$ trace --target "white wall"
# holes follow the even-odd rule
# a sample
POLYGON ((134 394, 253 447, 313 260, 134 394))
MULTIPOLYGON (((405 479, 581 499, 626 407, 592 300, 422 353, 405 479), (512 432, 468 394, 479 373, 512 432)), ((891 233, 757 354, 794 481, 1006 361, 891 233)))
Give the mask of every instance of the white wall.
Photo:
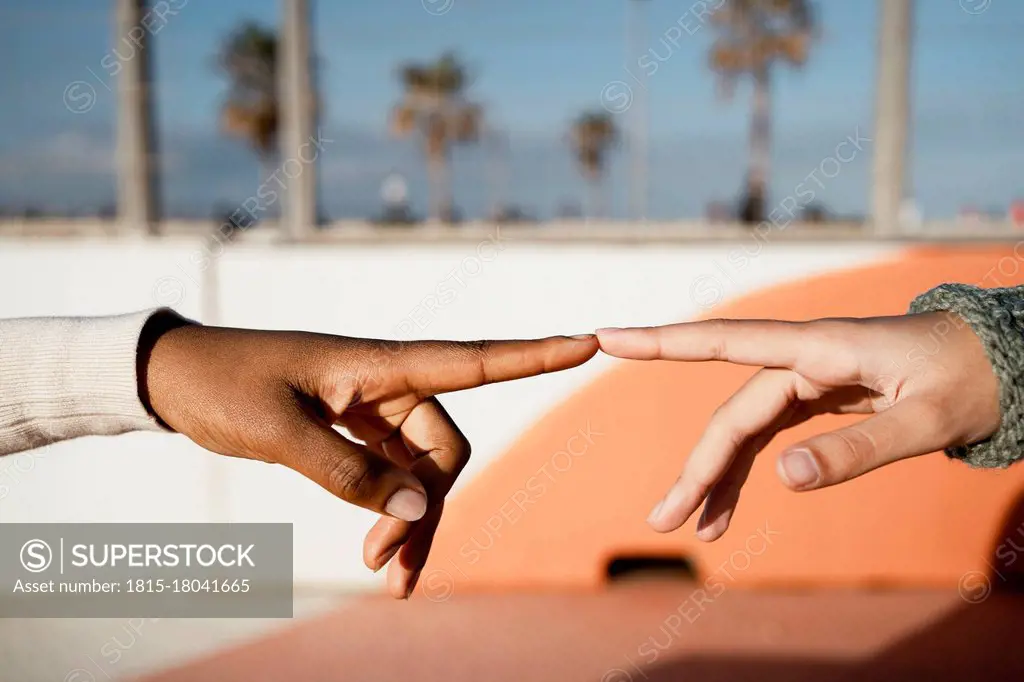
MULTIPOLYGON (((358 336, 394 338, 513 338, 587 332, 601 326, 665 323, 710 313, 714 303, 765 286, 814 273, 861 264, 897 252, 899 245, 864 242, 761 244, 754 239, 727 243, 637 245, 519 241, 494 233, 478 242, 350 244, 286 246, 239 244, 212 258, 199 239, 0 241, 0 316, 106 314, 169 304, 193 318, 219 311, 218 323, 234 326, 301 329, 358 336)), ((0 461, 0 521, 122 521, 279 520, 295 522, 295 582, 360 587, 380 581, 361 565, 361 540, 374 519, 370 513, 343 505, 315 485, 282 468, 209 455, 180 436, 133 434, 109 439, 83 439, 0 461)), ((451 395, 442 400, 474 445, 474 457, 462 478, 462 485, 495 458, 532 422, 609 366, 611 360, 601 357, 578 370, 451 395)))

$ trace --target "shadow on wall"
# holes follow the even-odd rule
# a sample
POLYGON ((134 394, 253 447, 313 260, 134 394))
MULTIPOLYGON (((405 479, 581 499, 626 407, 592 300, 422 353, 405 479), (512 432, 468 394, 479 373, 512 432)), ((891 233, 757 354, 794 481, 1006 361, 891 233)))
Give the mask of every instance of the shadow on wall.
MULTIPOLYGON (((860 416, 823 416, 785 432, 760 454, 747 481, 729 533, 715 543, 701 543, 693 536, 694 518, 679 533, 656 534, 643 521, 680 468, 716 408, 757 370, 723 363, 620 362, 553 409, 450 500, 424 575, 443 574, 458 578, 459 589, 599 588, 609 581, 608 564, 622 557, 684 558, 701 577, 718 576, 730 584, 763 587, 955 587, 960 576, 988 569, 984 561, 1019 490, 1024 489, 1024 465, 1004 471, 975 470, 939 455, 903 461, 843 485, 796 495, 778 483, 773 461, 784 445, 849 424, 860 416), (545 561, 536 560, 543 546, 545 561)), ((1024 270, 1010 245, 911 249, 882 261, 756 290, 722 302, 707 313, 713 317, 803 319, 903 314, 914 296, 948 280, 988 286, 1024 285, 1024 270)), ((937 324, 920 348, 892 360, 895 365, 918 362, 941 345, 950 329, 937 324)))
POLYGON ((888 647, 869 660, 845 663, 830 659, 771 657, 681 657, 644 670, 644 682, 676 682, 683 679, 705 682, 846 682, 906 682, 910 680, 955 681, 1024 680, 1024 651, 1020 645, 1024 636, 1024 496, 1022 492, 1006 519, 1003 531, 988 560, 990 570, 985 574, 965 574, 958 587, 965 603, 930 625, 888 647))

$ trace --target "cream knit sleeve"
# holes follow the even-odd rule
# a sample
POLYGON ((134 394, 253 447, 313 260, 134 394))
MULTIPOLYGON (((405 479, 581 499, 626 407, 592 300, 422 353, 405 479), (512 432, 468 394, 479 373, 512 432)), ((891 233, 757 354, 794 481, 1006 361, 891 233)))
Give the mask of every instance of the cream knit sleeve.
POLYGON ((0 456, 63 440, 88 435, 111 435, 138 430, 163 430, 140 400, 136 373, 140 335, 147 322, 160 311, 151 310, 125 315, 88 318, 32 318, 0 320, 0 456))

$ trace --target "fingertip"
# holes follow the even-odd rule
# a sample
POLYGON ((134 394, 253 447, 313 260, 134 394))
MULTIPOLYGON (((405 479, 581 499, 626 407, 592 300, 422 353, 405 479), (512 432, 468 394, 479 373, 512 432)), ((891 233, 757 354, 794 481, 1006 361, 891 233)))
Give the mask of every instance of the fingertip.
POLYGON ((720 534, 716 535, 709 529, 702 529, 696 533, 696 536, 699 541, 706 543, 710 543, 716 541, 720 536, 720 534))
POLYGON ((561 338, 568 340, 575 346, 589 348, 594 354, 599 348, 599 343, 598 338, 595 334, 592 333, 588 334, 580 334, 563 337, 561 338))
POLYGON ((382 515, 368 532, 363 542, 363 560, 368 569, 376 573, 386 566, 398 551, 406 542, 411 525, 393 517, 382 515))
POLYGON ((384 511, 391 516, 404 521, 411 522, 417 521, 425 515, 427 508, 427 498, 423 491, 407 487, 404 487, 393 493, 386 503, 384 511))
POLYGON ((374 560, 375 567, 372 568, 373 572, 377 573, 386 566, 400 549, 401 545, 395 545, 377 556, 374 560))
POLYGON ((665 502, 663 498, 653 507, 647 518, 647 522, 653 526, 658 522, 661 517, 663 507, 664 507, 665 502))
POLYGON ((408 600, 414 592, 418 582, 423 567, 417 569, 409 576, 405 591, 404 599, 408 600))
POLYGON ((779 456, 776 465, 776 471, 778 476, 786 486, 793 490, 799 491, 808 490, 818 487, 822 479, 821 469, 816 457, 811 450, 805 447, 796 447, 785 451, 779 456))
POLYGON ((368 538, 364 540, 363 547, 362 558, 365 566, 370 570, 374 572, 378 571, 380 567, 379 562, 379 558, 381 555, 380 549, 373 544, 368 537, 368 538))
POLYGON ((647 523, 657 532, 666 533, 677 530, 687 522, 696 509, 696 505, 688 501, 684 493, 678 485, 671 488, 665 496, 652 510, 647 519, 647 523))
POLYGON ((398 600, 403 600, 407 598, 407 585, 404 579, 406 575, 402 562, 402 557, 400 556, 396 560, 391 562, 388 568, 386 580, 387 586, 387 590, 390 596, 398 600))
POLYGON ((599 349, 608 355, 625 359, 649 359, 650 353, 641 330, 634 328, 602 328, 595 331, 599 349))
POLYGON ((647 522, 650 528, 656 532, 660 534, 666 534, 672 532, 678 528, 678 526, 673 526, 658 522, 653 522, 649 520, 647 522))
POLYGON ((576 335, 554 337, 561 344, 554 355, 554 365, 549 367, 550 370, 568 369, 580 365, 596 355, 600 348, 596 334, 578 334, 576 335))
POLYGON ((696 535, 698 539, 704 542, 714 542, 724 535, 730 525, 731 519, 731 511, 726 511, 711 521, 707 521, 706 512, 699 521, 696 535))
POLYGON ((407 600, 407 595, 406 590, 404 585, 400 584, 400 581, 388 579, 388 590, 391 597, 397 600, 407 600))
POLYGON ((623 331, 621 328, 610 327, 606 328, 602 328, 595 330, 594 336, 598 341, 598 343, 602 350, 605 350, 605 345, 618 333, 623 331))
POLYGON ((650 527, 657 532, 662 533, 667 533, 675 530, 683 524, 676 524, 672 522, 671 515, 666 513, 665 504, 665 499, 654 506, 647 519, 647 522, 650 527))

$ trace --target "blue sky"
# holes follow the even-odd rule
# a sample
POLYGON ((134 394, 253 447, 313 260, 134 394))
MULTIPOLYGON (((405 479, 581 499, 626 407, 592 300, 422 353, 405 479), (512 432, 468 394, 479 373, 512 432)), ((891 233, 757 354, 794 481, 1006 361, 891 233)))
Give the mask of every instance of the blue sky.
MULTIPOLYGON (((332 216, 370 214, 377 211, 379 182, 393 170, 409 176, 414 201, 422 211, 425 188, 421 158, 415 142, 390 140, 386 131, 387 113, 400 94, 394 68, 406 60, 428 59, 452 48, 469 63, 475 76, 471 96, 485 105, 489 120, 510 134, 509 200, 543 216, 559 203, 580 199, 582 187, 562 138, 569 121, 583 109, 600 107, 603 88, 618 80, 647 91, 651 114, 651 215, 662 218, 698 216, 708 201, 734 198, 744 174, 750 91, 741 85, 731 102, 719 98, 705 59, 714 32, 693 15, 694 0, 646 2, 646 38, 640 54, 629 54, 625 44, 628 0, 336 0, 315 2, 316 45, 323 67, 324 130, 335 141, 322 157, 324 206, 332 216), (646 78, 636 62, 644 53, 659 56, 657 72, 646 78), (670 43, 664 40, 681 24, 693 31, 670 43), (449 10, 439 15, 428 12, 449 3, 449 10)), ((8 0, 0 5, 0 172, 0 203, 82 208, 110 201, 113 190, 111 144, 116 76, 109 78, 100 63, 113 46, 109 0, 8 0), (96 92, 96 105, 84 113, 71 113, 61 100, 67 86, 76 81, 89 82, 96 92)), ((950 216, 963 204, 1002 207, 1024 193, 1024 3, 1007 0, 963 0, 971 14, 956 0, 918 0, 914 67, 913 188, 928 217, 950 216)), ((190 0, 156 33, 157 121, 165 166, 163 190, 170 211, 208 215, 216 203, 230 204, 252 194, 257 183, 255 161, 243 145, 218 134, 216 112, 225 87, 213 64, 218 42, 244 18, 277 24, 279 0, 190 0)), ((774 92, 773 199, 785 197, 849 135, 871 136, 877 2, 866 0, 818 0, 823 32, 804 70, 777 69, 774 92)), ((819 198, 840 213, 862 213, 867 204, 870 149, 866 149, 823 184, 819 198)), ((470 214, 482 212, 488 196, 481 149, 464 149, 454 157, 456 201, 470 214)), ((608 173, 613 210, 621 216, 626 206, 625 162, 619 154, 608 173)))

